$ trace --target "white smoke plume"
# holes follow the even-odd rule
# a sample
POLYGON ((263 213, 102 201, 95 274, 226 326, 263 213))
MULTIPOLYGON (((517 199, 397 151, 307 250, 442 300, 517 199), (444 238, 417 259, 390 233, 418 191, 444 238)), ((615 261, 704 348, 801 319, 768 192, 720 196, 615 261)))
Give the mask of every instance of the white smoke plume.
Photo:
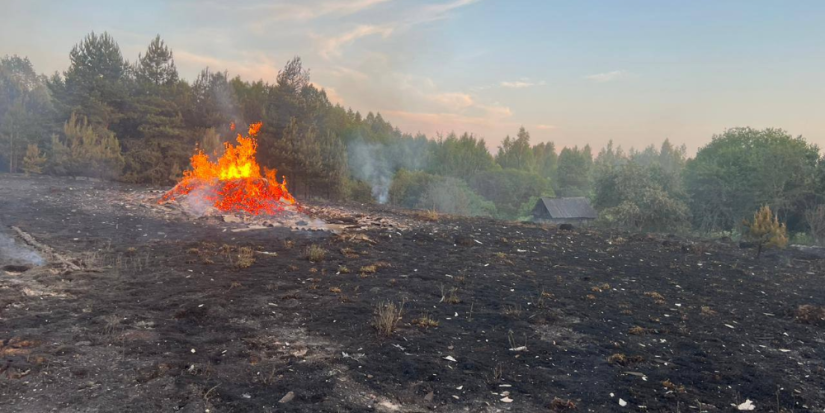
POLYGON ((45 264, 45 261, 39 253, 24 246, 18 245, 14 239, 4 234, 0 233, 0 265, 20 264, 33 265, 37 265, 37 266, 45 264))
POLYGON ((195 217, 201 217, 216 210, 213 205, 213 203, 209 198, 214 196, 214 189, 208 186, 198 186, 188 194, 179 199, 180 204, 186 212, 195 217))
POLYGON ((352 176, 371 185, 373 198, 380 204, 388 202, 390 187, 395 173, 400 169, 404 169, 412 171, 421 170, 425 168, 428 162, 428 147, 429 143, 423 136, 419 138, 407 138, 395 140, 387 143, 372 143, 366 142, 362 139, 356 139, 348 144, 348 164, 352 176))
POLYGON ((395 168, 391 159, 387 156, 384 145, 373 143, 366 143, 361 140, 356 140, 348 145, 348 165, 354 177, 371 185, 372 189, 372 196, 378 203, 383 204, 387 202, 389 197, 389 190, 395 168))

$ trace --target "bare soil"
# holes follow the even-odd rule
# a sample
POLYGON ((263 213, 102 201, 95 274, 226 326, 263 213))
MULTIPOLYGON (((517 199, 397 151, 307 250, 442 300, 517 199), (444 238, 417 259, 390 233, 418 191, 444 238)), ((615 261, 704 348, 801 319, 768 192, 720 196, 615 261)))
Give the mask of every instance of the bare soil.
POLYGON ((825 323, 816 314, 825 304, 825 260, 793 249, 765 254, 760 260, 731 242, 602 232, 488 220, 440 217, 375 207, 309 205, 310 218, 340 223, 336 233, 277 226, 250 229, 248 223, 166 212, 150 201, 162 195, 156 188, 58 178, 0 174, 0 233, 24 244, 9 227, 15 226, 83 268, 73 272, 53 260, 39 267, 8 255, 0 270, 0 412, 262 412, 429 411, 464 412, 633 411, 666 412, 734 411, 749 398, 759 411, 823 412, 825 408, 825 323), (391 336, 379 335, 374 325, 376 306, 389 301, 401 307, 401 318, 391 336), (324 249, 323 257, 306 255, 311 244, 324 249), (360 225, 365 216, 383 224, 360 225))

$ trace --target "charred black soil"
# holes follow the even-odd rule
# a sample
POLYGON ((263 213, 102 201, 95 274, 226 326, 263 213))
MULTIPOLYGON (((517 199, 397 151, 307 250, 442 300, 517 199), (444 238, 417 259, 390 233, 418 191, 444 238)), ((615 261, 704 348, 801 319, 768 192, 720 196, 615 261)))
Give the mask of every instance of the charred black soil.
MULTIPOLYGON (((752 252, 723 241, 700 241, 674 237, 607 233, 478 219, 459 219, 383 209, 348 207, 353 216, 380 216, 405 225, 353 226, 337 234, 280 227, 243 230, 243 223, 160 214, 145 199, 156 194, 150 188, 53 178, 0 175, 0 232, 14 238, 13 225, 83 268, 72 272, 54 262, 41 266, 16 262, 0 263, 0 410, 14 412, 74 411, 139 412, 155 411, 218 412, 305 411, 736 411, 738 405, 750 399, 758 411, 822 412, 825 407, 825 321, 818 315, 825 303, 825 261, 791 249, 755 260, 752 252), (390 301, 401 309, 401 318, 391 335, 379 335, 374 325, 377 305, 390 301)), ((307 209, 314 218, 353 223, 318 206, 307 209)))

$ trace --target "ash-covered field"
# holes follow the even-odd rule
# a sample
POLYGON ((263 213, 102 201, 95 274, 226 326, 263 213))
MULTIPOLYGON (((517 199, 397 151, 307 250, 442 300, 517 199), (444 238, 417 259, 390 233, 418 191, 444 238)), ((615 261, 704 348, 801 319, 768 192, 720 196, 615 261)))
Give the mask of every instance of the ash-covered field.
POLYGON ((825 260, 795 249, 769 253, 759 259, 727 240, 699 241, 674 237, 559 230, 554 227, 479 219, 460 219, 372 207, 306 205, 305 214, 252 219, 218 214, 196 217, 175 206, 155 203, 163 188, 1 174, 0 191, 0 410, 7 412, 103 412, 448 411, 491 412, 606 411, 693 412, 735 411, 755 405, 755 411, 824 412, 825 402, 825 260), (389 335, 376 330, 377 307, 388 302, 400 309, 400 318, 389 335))

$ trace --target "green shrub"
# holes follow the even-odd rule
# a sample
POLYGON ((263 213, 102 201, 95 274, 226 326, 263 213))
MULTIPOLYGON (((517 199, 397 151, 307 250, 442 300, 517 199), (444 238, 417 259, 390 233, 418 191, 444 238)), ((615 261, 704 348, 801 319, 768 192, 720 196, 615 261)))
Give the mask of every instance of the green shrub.
POLYGON ((375 201, 372 195, 372 189, 370 185, 364 181, 349 179, 344 180, 344 190, 342 191, 345 199, 361 203, 366 203, 370 204, 375 202, 375 201))

